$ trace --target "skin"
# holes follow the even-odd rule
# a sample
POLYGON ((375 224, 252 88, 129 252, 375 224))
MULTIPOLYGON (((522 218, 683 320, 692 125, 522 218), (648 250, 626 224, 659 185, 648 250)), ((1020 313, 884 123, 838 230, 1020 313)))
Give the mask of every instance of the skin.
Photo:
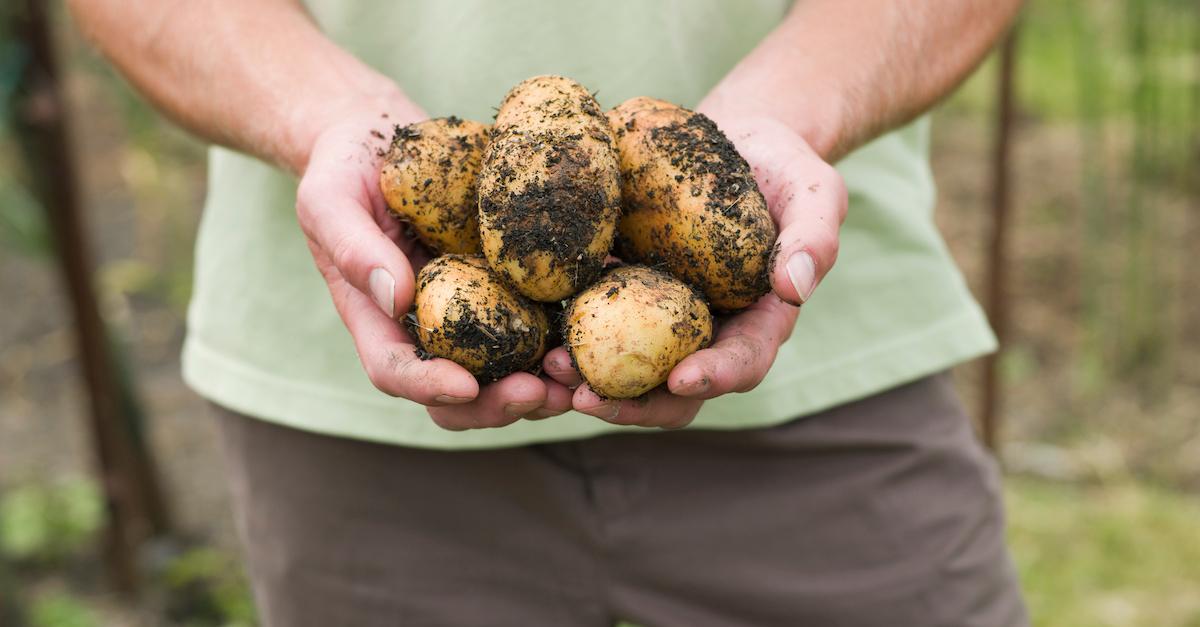
POLYGON ((410 225, 420 241, 435 252, 454 254, 481 254, 476 198, 478 174, 484 148, 488 141, 489 126, 469 120, 440 118, 424 121, 401 129, 397 132, 380 174, 381 190, 390 209, 410 225))
POLYGON ((912 120, 948 94, 974 69, 1011 23, 1023 2, 1019 0, 941 0, 923 3, 897 3, 886 0, 812 0, 796 3, 786 19, 718 84, 696 108, 716 122, 750 164, 777 228, 779 250, 771 276, 773 292, 742 312, 721 322, 713 345, 684 359, 671 373, 665 386, 636 401, 607 402, 582 384, 564 349, 552 350, 544 361, 545 371, 575 390, 573 404, 577 410, 618 424, 677 429, 690 423, 706 399, 752 389, 762 381, 797 320, 798 308, 785 303, 806 301, 837 258, 839 229, 848 208, 844 182, 830 164, 879 135, 912 120), (811 273, 806 278, 800 252, 811 258, 811 273))
POLYGON ((247 152, 300 176, 296 215, 342 319, 352 335, 367 374, 380 390, 426 405, 434 422, 448 429, 503 426, 518 419, 551 416, 571 407, 617 423, 677 428, 690 422, 706 398, 753 388, 763 378, 795 322, 798 309, 784 302, 804 302, 836 259, 838 230, 847 208, 844 184, 831 165, 847 152, 928 109, 963 80, 1007 28, 1021 0, 940 0, 902 4, 889 0, 810 0, 796 3, 786 19, 715 87, 697 109, 715 121, 751 166, 778 229, 780 250, 771 277, 774 292, 722 324, 713 346, 689 356, 672 371, 666 386, 640 402, 608 403, 583 386, 571 393, 567 386, 578 381, 563 350, 550 351, 544 362, 554 381, 520 372, 481 388, 466 370, 447 360, 418 360, 410 337, 394 320, 412 304, 415 268, 426 260, 389 215, 378 186, 379 156, 387 142, 370 135, 429 117, 393 83, 326 39, 295 0, 69 0, 77 23, 141 93, 169 116, 207 140, 247 152), (802 251, 813 261, 808 267, 792 263, 802 251))
POLYGON ((379 172, 393 126, 421 121, 430 117, 395 84, 331 42, 319 31, 301 5, 293 0, 71 0, 70 8, 80 28, 142 94, 169 116, 204 139, 252 154, 298 176, 296 216, 339 314, 350 333, 367 376, 380 391, 425 405, 434 423, 451 430, 504 426, 521 418, 553 416, 570 409, 571 391, 551 379, 521 372, 482 387, 464 368, 446 359, 419 360, 411 337, 398 321, 414 302, 415 272, 429 259, 389 213, 379 188, 379 172))

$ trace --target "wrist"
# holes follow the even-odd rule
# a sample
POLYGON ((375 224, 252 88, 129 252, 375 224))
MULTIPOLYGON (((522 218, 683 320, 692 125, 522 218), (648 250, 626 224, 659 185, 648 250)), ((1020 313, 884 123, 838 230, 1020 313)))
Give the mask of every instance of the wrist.
POLYGON ((296 174, 304 172, 314 146, 323 133, 337 125, 351 123, 361 123, 364 136, 374 130, 390 138, 392 125, 403 125, 425 118, 424 112, 392 84, 374 93, 362 93, 330 99, 299 103, 285 115, 285 129, 282 146, 277 160, 281 166, 296 174))
POLYGON ((782 124, 801 137, 826 162, 833 163, 845 154, 844 143, 847 135, 844 131, 844 122, 848 117, 843 98, 827 93, 818 98, 797 97, 774 90, 742 85, 727 80, 712 91, 696 109, 719 123, 736 124, 738 120, 768 119, 782 124))

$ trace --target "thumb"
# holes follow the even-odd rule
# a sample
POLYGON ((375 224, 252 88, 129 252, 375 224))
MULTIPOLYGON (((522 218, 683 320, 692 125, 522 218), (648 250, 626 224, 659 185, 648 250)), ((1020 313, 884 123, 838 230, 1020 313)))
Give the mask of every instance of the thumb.
POLYGON ((840 227, 844 219, 848 202, 846 189, 841 177, 833 167, 818 161, 819 165, 794 171, 788 178, 787 190, 780 200, 783 205, 776 213, 780 232, 778 239, 778 252, 774 260, 771 281, 773 290, 780 299, 794 305, 800 305, 808 300, 817 286, 833 265, 838 255, 840 227))

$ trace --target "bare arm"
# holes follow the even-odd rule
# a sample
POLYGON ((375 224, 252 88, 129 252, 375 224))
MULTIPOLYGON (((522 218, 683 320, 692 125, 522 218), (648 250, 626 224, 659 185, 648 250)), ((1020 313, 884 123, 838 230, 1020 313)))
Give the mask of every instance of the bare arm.
MULTIPOLYGON (((847 193, 840 175, 830 164, 880 134, 906 122, 935 104, 969 74, 1007 27, 1021 4, 1020 0, 928 0, 920 3, 889 0, 798 0, 786 19, 723 79, 698 108, 717 122, 752 166, 779 230, 778 251, 772 273, 773 292, 745 311, 722 322, 713 346, 687 357, 669 374, 668 390, 653 391, 644 403, 606 401, 582 386, 572 401, 578 410, 620 423, 667 427, 687 425, 698 412, 704 399, 753 389, 766 376, 783 342, 789 337, 797 319, 797 305, 807 301, 837 258, 840 226, 847 212, 847 193)), ((556 351, 547 356, 545 369, 567 385, 580 382, 563 353, 556 351)))
POLYGON ((453 429, 507 424, 526 414, 548 417, 570 408, 568 389, 527 373, 518 373, 482 388, 465 369, 445 359, 420 360, 410 335, 395 320, 409 310, 414 294, 414 272, 425 259, 422 250, 403 234, 400 224, 389 215, 378 186, 380 159, 392 124, 405 124, 425 118, 424 112, 404 95, 398 86, 328 40, 296 0, 70 0, 71 8, 84 31, 134 85, 164 112, 202 137, 254 155, 301 176, 297 191, 296 216, 342 320, 350 332, 367 375, 381 391, 426 405, 437 424, 453 429))
POLYGON ((709 94, 704 107, 725 112, 768 117, 779 120, 800 134, 827 161, 832 162, 878 135, 908 121, 930 108, 962 81, 973 70, 1008 27, 1023 2, 1019 0, 931 0, 924 2, 897 2, 893 0, 798 0, 787 18, 709 94))
POLYGON ((164 0, 156 2, 130 2, 126 0, 70 0, 70 7, 87 36, 150 101, 175 120, 206 139, 247 152, 297 173, 302 171, 317 134, 339 117, 358 109, 389 110, 402 109, 401 114, 419 115, 421 110, 406 99, 395 84, 325 38, 297 0, 164 0))

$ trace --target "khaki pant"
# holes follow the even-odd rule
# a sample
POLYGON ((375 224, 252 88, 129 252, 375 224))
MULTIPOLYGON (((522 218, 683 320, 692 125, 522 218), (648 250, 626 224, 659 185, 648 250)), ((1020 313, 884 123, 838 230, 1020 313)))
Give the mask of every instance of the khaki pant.
POLYGON ((702 431, 610 435, 587 440, 476 452, 436 452, 303 433, 218 409, 237 522, 263 623, 271 627, 433 625, 603 626, 622 619, 650 626, 810 625, 814 626, 1017 627, 1028 623, 1005 545, 997 468, 978 444, 947 375, 940 375, 774 428, 728 432, 702 431))

